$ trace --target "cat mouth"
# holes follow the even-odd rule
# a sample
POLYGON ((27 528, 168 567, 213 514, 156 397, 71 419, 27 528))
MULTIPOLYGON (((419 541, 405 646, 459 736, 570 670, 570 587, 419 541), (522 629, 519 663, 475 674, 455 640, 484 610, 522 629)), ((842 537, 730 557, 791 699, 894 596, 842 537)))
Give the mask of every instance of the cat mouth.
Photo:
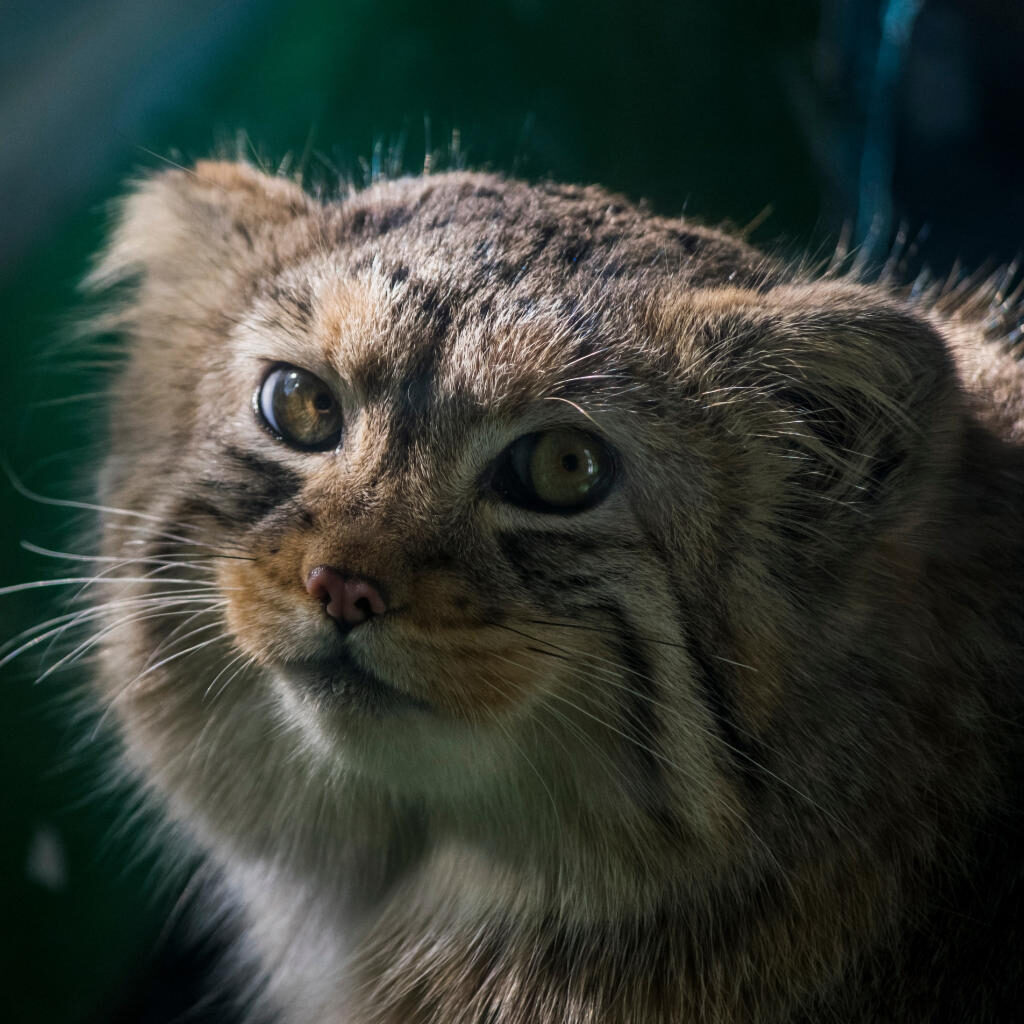
POLYGON ((379 717, 403 711, 432 711, 430 704, 399 689, 383 680, 373 672, 361 665, 349 651, 343 648, 327 658, 287 662, 283 667, 284 676, 307 695, 329 706, 334 706, 379 717))

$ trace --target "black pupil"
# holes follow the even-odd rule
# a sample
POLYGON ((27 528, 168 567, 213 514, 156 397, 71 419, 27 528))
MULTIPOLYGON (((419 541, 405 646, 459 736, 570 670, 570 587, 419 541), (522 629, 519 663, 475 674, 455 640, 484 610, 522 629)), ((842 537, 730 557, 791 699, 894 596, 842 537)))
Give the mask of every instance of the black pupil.
POLYGON ((314 407, 320 412, 326 412, 330 410, 333 404, 331 396, 324 392, 319 392, 314 399, 314 407))
POLYGON ((569 453, 563 456, 562 461, 563 468, 568 472, 572 473, 577 471, 579 467, 579 459, 577 455, 569 453))

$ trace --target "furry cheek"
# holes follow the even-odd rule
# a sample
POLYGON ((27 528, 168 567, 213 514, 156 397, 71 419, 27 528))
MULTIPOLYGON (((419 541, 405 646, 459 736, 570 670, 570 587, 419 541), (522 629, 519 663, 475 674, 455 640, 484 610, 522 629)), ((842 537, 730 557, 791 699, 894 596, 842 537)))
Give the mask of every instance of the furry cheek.
MULTIPOLYGON (((262 559, 259 563, 235 562, 219 567, 218 584, 227 601, 226 616, 228 626, 238 647, 264 665, 278 661, 307 657, 315 653, 317 626, 321 617, 319 605, 297 585, 299 573, 295 572, 296 583, 289 588, 282 587, 280 577, 285 566, 279 564, 267 566, 262 559)), ((321 624, 321 634, 326 624, 321 624)))

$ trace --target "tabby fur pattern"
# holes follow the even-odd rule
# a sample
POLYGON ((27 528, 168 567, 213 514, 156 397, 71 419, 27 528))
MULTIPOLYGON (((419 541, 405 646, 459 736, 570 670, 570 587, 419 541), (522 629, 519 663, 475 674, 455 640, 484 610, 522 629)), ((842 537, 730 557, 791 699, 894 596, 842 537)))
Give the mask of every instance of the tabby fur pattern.
POLYGON ((328 200, 239 163, 211 162, 146 178, 129 195, 91 284, 121 287, 113 319, 125 340, 124 364, 111 393, 108 453, 100 476, 104 556, 112 559, 97 689, 122 738, 125 765, 218 872, 220 890, 243 921, 239 951, 253 1017, 299 1024, 757 1024, 1008 1021, 1020 1015, 1020 685, 1024 638, 1024 382, 1019 364, 980 302, 904 293, 776 261, 728 233, 657 215, 607 191, 458 172, 395 180, 328 200), (603 502, 571 516, 517 508, 488 487, 488 468, 519 436, 566 425, 600 438, 615 455, 616 482, 603 502), (263 376, 276 363, 312 371, 338 395, 346 427, 336 451, 299 452, 261 430, 251 404, 263 376), (390 608, 341 637, 303 581, 321 563, 376 581, 390 608), (336 685, 320 686, 293 668, 313 658, 337 664, 336 685))

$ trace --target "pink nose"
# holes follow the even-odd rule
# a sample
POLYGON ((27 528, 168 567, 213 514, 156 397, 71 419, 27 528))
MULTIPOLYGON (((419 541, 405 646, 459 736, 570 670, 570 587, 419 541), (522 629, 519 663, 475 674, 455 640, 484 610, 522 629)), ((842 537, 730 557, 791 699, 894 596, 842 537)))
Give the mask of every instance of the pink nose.
POLYGON ((331 566, 319 565, 312 569, 307 577, 306 588, 311 595, 324 603, 326 612, 341 625, 348 628, 363 622, 375 615, 383 615, 387 607, 377 588, 366 579, 346 575, 331 566))

